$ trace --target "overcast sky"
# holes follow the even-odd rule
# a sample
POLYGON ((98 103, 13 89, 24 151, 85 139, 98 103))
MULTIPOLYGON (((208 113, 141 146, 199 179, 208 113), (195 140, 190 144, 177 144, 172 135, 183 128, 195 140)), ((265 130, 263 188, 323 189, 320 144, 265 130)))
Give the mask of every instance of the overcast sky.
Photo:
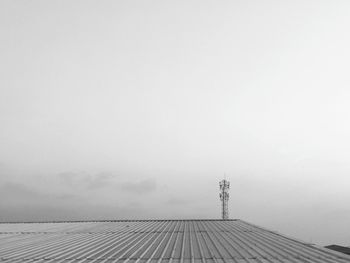
POLYGON ((61 1, 5 1, 0 3, 0 221, 9 221, 146 218, 220 218, 218 183, 225 175, 231 183, 229 210, 231 218, 239 218, 304 240, 326 245, 334 243, 350 245, 350 33, 350 1, 344 1, 61 1))

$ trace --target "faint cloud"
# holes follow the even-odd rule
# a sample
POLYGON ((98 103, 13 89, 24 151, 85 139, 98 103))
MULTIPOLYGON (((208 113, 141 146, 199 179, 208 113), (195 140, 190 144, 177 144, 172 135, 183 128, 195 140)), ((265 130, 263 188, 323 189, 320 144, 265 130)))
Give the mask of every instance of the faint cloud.
POLYGON ((58 195, 57 198, 63 200, 69 200, 76 199, 77 197, 76 195, 70 194, 61 194, 63 195, 58 195))
POLYGON ((66 205, 58 204, 54 205, 42 203, 43 204, 35 203, 30 205, 26 204, 19 204, 15 206, 8 206, 10 205, 0 203, 0 222, 40 222, 51 221, 74 220, 107 220, 130 219, 140 219, 140 214, 144 215, 141 218, 152 218, 153 213, 150 211, 140 206, 135 207, 114 205, 110 206, 101 204, 97 205, 93 205, 84 203, 74 203, 66 205))
POLYGON ((173 206, 182 205, 188 205, 188 201, 184 199, 176 198, 172 198, 168 199, 165 203, 168 205, 175 205, 173 206))
POLYGON ((45 195, 44 195, 39 192, 29 188, 19 183, 10 182, 6 182, 0 186, 0 203, 1 201, 8 202, 13 202, 21 200, 25 201, 38 200, 42 200, 45 195))
POLYGON ((90 189, 104 188, 112 184, 114 184, 114 178, 116 175, 112 173, 105 172, 101 172, 89 178, 90 179, 87 183, 87 187, 90 189))
POLYGON ((13 204, 20 204, 18 203, 27 204, 41 204, 45 203, 49 204, 50 203, 54 204, 58 202, 63 202, 67 200, 69 201, 76 200, 77 196, 73 194, 62 194, 46 193, 20 183, 10 182, 6 182, 0 186, 0 203, 13 204))
POLYGON ((87 179, 85 178, 90 176, 90 175, 85 173, 79 172, 62 172, 64 173, 60 173, 57 175, 62 184, 69 186, 73 186, 80 185, 87 179))
MULTIPOLYGON (((116 219, 139 219, 141 213, 142 217, 151 218, 154 213, 144 208, 139 202, 132 201, 127 204, 117 205, 119 204, 93 203, 89 202, 89 199, 68 193, 60 194, 53 192, 49 185, 46 190, 38 189, 33 186, 29 186, 19 182, 6 181, 0 184, 0 222, 39 221, 81 220, 116 219)), ((145 180, 136 184, 136 188, 129 189, 135 185, 127 184, 126 190, 137 191, 144 193, 152 191, 154 187, 155 182, 151 180, 145 180), (139 187, 143 188, 141 191, 139 187)), ((109 176, 105 175, 99 175, 97 180, 90 181, 88 178, 87 182, 96 184, 104 185, 109 180, 109 176)), ((78 178, 72 177, 73 183, 78 178)))
POLYGON ((147 180, 143 180, 136 182, 126 182, 122 184, 121 183, 120 189, 126 192, 129 192, 139 194, 147 194, 151 193, 155 191, 157 187, 156 180, 154 179, 145 179, 147 180))
POLYGON ((114 179, 117 175, 114 173, 107 172, 103 172, 95 174, 91 174, 84 172, 66 172, 58 174, 58 176, 61 182, 65 185, 72 187, 80 187, 87 188, 92 190, 106 187, 112 184, 112 185, 115 184, 114 179))

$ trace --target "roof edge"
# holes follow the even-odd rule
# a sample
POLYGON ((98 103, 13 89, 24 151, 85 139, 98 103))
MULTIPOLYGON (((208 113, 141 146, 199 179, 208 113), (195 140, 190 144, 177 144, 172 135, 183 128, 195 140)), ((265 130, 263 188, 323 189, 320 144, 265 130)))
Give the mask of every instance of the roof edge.
POLYGON ((78 223, 99 222, 149 222, 156 221, 154 222, 173 221, 236 221, 240 219, 224 219, 226 220, 220 219, 107 219, 105 220, 62 220, 42 221, 17 221, 13 222, 9 221, 4 222, 0 222, 0 224, 21 224, 26 223, 24 224, 35 223, 33 224, 42 223, 78 223))

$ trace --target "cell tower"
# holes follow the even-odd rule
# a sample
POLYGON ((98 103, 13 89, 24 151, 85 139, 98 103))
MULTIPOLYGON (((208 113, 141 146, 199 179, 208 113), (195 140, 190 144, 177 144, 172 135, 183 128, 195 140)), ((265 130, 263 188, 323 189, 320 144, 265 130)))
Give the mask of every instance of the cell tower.
POLYGON ((222 219, 224 220, 228 219, 229 215, 228 214, 228 206, 229 194, 228 192, 230 185, 229 181, 228 181, 225 179, 219 183, 220 187, 220 199, 222 203, 222 219))

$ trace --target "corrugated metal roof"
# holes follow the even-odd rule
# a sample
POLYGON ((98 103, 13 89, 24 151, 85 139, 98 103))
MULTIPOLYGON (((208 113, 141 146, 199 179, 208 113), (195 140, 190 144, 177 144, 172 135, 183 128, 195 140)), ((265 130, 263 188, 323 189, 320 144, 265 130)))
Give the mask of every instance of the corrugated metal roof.
POLYGON ((311 262, 326 263, 339 262, 350 262, 350 257, 345 255, 302 242, 256 226, 241 220, 137 220, 133 221, 106 221, 84 222, 44 223, 0 223, 0 261, 5 262, 79 263, 146 262, 169 262, 178 263, 197 262, 311 262))

